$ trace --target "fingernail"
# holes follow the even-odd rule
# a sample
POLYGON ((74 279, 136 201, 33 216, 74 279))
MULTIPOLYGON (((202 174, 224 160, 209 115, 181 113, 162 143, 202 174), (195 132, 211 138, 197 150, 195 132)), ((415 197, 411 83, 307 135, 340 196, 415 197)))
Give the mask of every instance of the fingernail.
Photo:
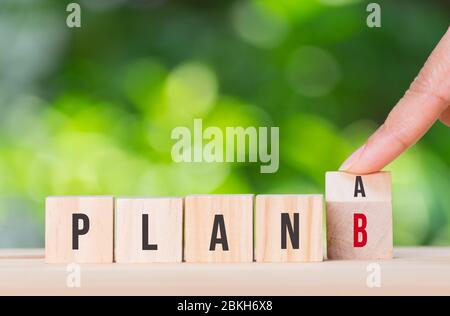
POLYGON ((349 170, 354 163, 358 161, 366 145, 364 144, 359 148, 345 160, 343 164, 340 166, 339 170, 341 171, 345 171, 349 170))

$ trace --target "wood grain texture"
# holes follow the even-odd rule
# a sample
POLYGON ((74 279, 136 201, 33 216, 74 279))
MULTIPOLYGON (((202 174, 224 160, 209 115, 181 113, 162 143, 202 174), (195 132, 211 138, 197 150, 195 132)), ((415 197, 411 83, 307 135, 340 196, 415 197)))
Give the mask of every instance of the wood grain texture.
POLYGON ((393 248, 392 215, 391 202, 327 202, 327 253, 328 259, 391 259, 393 248), (354 223, 353 214, 362 212, 367 218, 367 225, 366 229, 367 235, 367 244, 363 247, 354 247, 354 234, 353 229, 354 223))
POLYGON ((357 175, 344 172, 326 172, 326 201, 330 202, 332 201, 343 202, 348 201, 352 202, 357 201, 377 201, 375 202, 384 201, 391 201, 391 176, 390 172, 379 172, 366 175, 357 175), (365 197, 361 196, 359 193, 357 197, 354 196, 355 181, 357 176, 360 176, 363 182, 365 191, 365 197))
MULTIPOLYGON (((197 264, 193 263, 176 264, 170 263, 146 264, 81 264, 81 288, 69 288, 66 281, 69 275, 66 265, 50 265, 45 263, 44 259, 0 259, 0 295, 170 295, 187 296, 191 295, 208 296, 230 296, 315 295, 450 295, 450 247, 420 247, 416 248, 394 248, 394 259, 390 260, 325 261, 317 263, 292 263, 288 264, 270 263, 197 264), (381 270, 381 287, 367 287, 367 278, 372 272, 367 270, 368 264, 378 263, 381 270)), ((23 255, 29 258, 37 251, 23 255)), ((0 250, 1 257, 4 250, 0 250)))
POLYGON ((25 248, 7 248, 5 249, 0 249, 0 259, 40 259, 45 258, 45 249, 25 248))
POLYGON ((46 199, 45 230, 45 249, 46 261, 49 263, 112 263, 113 259, 113 213, 114 201, 113 197, 105 196, 67 197, 62 196, 60 197, 49 197, 46 199), (72 214, 81 213, 86 214, 89 218, 90 225, 89 230, 86 234, 79 237, 79 250, 72 250, 72 214))
MULTIPOLYGON (((357 175, 353 175, 342 172, 327 172, 326 179, 327 257, 331 259, 392 259, 393 242, 391 187, 391 177, 389 172, 382 172, 360 176, 362 183, 357 183, 357 175), (355 245, 355 214, 360 214, 368 220, 363 233, 356 228, 357 235, 356 240, 368 240, 365 244, 355 245), (364 193, 355 194, 355 186, 359 189, 364 188, 364 193), (366 233, 366 237, 361 236, 366 233)), ((357 227, 362 223, 357 219, 357 227)))
POLYGON ((255 234, 255 256, 257 262, 315 262, 323 260, 322 247, 322 231, 323 195, 256 195, 256 201, 255 224, 256 229, 255 234), (286 249, 282 249, 281 244, 282 237, 281 213, 288 213, 293 227, 294 223, 294 213, 298 213, 299 221, 299 249, 294 249, 288 233, 287 238, 286 249))
POLYGON ((171 197, 153 197, 151 198, 120 198, 116 199, 115 220, 115 262, 120 263, 182 262, 182 259, 183 198, 171 197), (148 214, 148 243, 157 245, 157 250, 143 250, 143 214, 148 214))
POLYGON ((190 195, 185 198, 185 226, 184 253, 186 262, 253 262, 253 195, 190 195), (216 250, 210 251, 210 245, 215 215, 223 215, 228 243, 229 247, 229 251, 223 250, 222 245, 217 245, 216 250))

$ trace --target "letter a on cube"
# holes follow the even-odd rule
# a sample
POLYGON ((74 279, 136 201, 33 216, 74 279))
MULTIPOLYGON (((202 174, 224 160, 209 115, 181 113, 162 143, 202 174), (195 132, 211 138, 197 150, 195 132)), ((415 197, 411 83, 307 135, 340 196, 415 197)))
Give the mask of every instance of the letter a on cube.
POLYGON ((76 197, 62 197, 48 197, 46 200, 46 211, 45 220, 46 224, 45 233, 45 248, 46 262, 51 263, 113 263, 113 213, 114 201, 113 197, 108 196, 76 197))
POLYGON ((253 195, 191 195, 186 197, 185 202, 185 262, 253 262, 253 195))

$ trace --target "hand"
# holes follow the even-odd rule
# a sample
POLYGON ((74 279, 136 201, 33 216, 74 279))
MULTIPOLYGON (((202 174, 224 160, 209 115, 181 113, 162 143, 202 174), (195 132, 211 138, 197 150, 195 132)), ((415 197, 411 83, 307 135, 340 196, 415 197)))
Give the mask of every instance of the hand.
POLYGON ((366 143, 354 152, 341 166, 340 170, 352 173, 363 174, 379 171, 420 139, 435 122, 438 118, 445 124, 450 126, 450 27, 428 59, 418 75, 404 95, 392 110, 385 121, 369 139, 366 143))

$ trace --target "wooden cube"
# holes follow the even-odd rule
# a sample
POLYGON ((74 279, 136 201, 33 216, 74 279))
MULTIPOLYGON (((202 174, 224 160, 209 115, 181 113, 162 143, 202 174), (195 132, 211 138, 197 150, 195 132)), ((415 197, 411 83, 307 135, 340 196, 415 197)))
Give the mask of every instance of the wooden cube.
POLYGON ((182 262, 183 198, 171 197, 152 197, 150 198, 120 198, 116 199, 115 220, 115 261, 119 263, 140 263, 163 262, 182 262))
POLYGON ((113 263, 113 215, 114 201, 113 197, 106 196, 66 197, 61 197, 48 197, 46 200, 46 212, 45 219, 46 223, 45 234, 45 246, 46 262, 51 263, 113 263))
POLYGON ((327 258, 332 259, 392 259, 393 247, 391 185, 391 176, 389 172, 381 172, 365 175, 357 175, 340 172, 326 172, 326 206, 327 228, 327 258))
POLYGON ((323 195, 295 195, 257 195, 256 200, 256 210, 255 217, 256 225, 255 238, 256 248, 255 253, 257 262, 315 262, 323 260, 322 247, 322 231, 323 195))
POLYGON ((253 262, 253 195, 191 195, 186 197, 185 202, 185 242, 184 253, 186 262, 253 262))

